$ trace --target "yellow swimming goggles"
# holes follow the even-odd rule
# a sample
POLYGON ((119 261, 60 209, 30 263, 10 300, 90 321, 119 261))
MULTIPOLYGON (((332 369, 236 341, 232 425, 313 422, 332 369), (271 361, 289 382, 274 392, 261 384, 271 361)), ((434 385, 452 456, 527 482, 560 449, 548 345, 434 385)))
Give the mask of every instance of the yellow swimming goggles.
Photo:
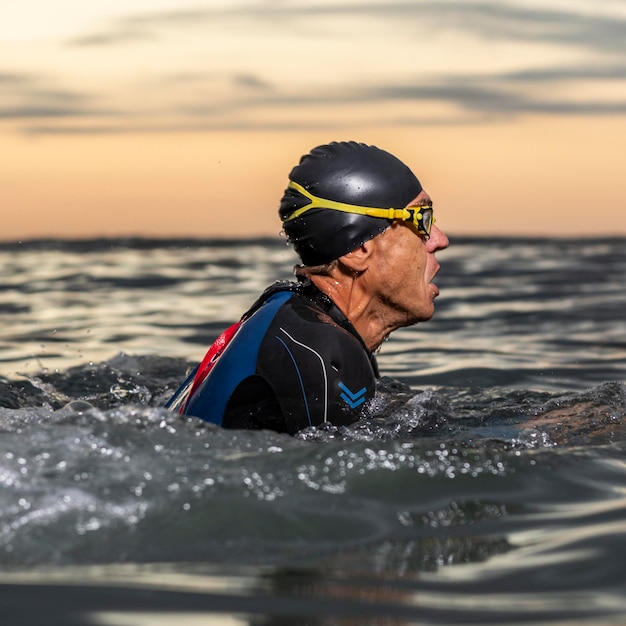
POLYGON ((435 222, 432 206, 426 205, 412 206, 400 209, 394 208, 371 208, 334 201, 316 197, 296 182, 290 181, 288 187, 297 191, 310 200, 308 204, 294 211, 283 221, 288 222, 298 217, 307 211, 314 208, 321 208, 392 220, 397 219, 410 222, 416 227, 419 234, 428 237, 435 222))

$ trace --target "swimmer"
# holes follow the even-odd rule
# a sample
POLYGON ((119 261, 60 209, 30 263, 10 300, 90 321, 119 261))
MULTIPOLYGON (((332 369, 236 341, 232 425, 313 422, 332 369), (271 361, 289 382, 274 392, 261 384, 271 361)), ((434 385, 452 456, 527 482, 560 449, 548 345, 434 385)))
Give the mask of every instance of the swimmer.
POLYGON ((448 239, 434 223, 432 200, 410 169, 393 155, 373 146, 352 142, 335 142, 312 149, 292 170, 279 209, 284 231, 302 262, 295 269, 296 282, 278 282, 268 288, 239 321, 218 337, 201 363, 167 404, 170 409, 229 428, 269 429, 293 434, 307 427, 325 424, 346 425, 366 416, 368 402, 373 398, 379 373, 374 353, 393 330, 430 319, 434 313, 434 302, 440 291, 433 281, 440 267, 434 254, 448 246, 448 239))

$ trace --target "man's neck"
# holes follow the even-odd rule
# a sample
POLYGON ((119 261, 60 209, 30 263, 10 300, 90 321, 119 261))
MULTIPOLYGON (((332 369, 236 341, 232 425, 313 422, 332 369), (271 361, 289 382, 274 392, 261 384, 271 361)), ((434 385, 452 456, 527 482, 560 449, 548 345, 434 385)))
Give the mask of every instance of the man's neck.
POLYGON ((367 279, 365 274, 359 276, 333 273, 333 275, 309 275, 310 280, 319 290, 327 295, 341 311, 359 334, 366 346, 373 352, 377 350, 390 333, 398 327, 392 320, 385 308, 367 287, 367 279))

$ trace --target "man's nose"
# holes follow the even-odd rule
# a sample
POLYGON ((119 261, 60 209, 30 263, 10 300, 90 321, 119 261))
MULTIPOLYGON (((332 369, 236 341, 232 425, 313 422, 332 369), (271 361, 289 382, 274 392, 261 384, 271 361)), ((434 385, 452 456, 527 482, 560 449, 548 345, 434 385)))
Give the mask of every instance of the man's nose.
POLYGON ((433 225, 431 229, 430 235, 427 244, 429 250, 433 252, 437 250, 446 249, 449 245, 449 239, 437 226, 433 225))

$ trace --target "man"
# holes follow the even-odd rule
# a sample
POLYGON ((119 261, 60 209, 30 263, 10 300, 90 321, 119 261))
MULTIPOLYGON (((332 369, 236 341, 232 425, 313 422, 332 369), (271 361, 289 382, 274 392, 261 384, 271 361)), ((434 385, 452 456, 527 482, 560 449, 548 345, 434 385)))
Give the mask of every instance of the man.
POLYGON ((168 403, 171 409, 231 428, 268 428, 293 434, 304 428, 329 422, 336 425, 350 424, 367 414, 368 401, 373 399, 378 372, 374 353, 393 330, 432 318, 437 288, 433 280, 439 268, 434 252, 448 247, 448 238, 434 225, 432 201, 410 169, 395 157, 375 147, 353 142, 340 142, 314 148, 292 171, 279 210, 285 233, 303 262, 295 270, 298 282, 277 283, 269 288, 240 320, 217 339, 203 361, 168 403))

